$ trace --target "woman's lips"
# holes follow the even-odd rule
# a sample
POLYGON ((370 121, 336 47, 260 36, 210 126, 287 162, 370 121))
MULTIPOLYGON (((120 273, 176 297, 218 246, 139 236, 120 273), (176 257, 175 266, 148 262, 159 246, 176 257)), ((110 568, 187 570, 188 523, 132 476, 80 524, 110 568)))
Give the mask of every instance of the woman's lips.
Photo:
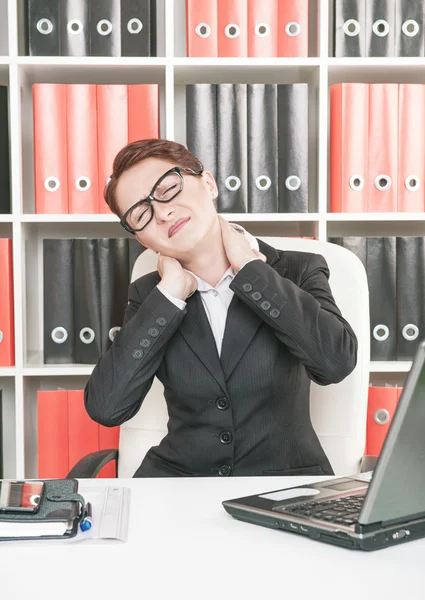
POLYGON ((177 221, 174 225, 169 228, 168 233, 168 237, 170 238, 186 224, 190 219, 191 218, 182 218, 177 221))

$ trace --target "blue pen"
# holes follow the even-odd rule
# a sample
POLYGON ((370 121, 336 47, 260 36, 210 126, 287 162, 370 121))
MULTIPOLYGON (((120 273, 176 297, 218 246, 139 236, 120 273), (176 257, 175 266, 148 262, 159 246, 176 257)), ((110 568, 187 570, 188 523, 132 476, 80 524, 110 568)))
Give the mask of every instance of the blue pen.
POLYGON ((85 514, 84 518, 80 524, 80 527, 83 532, 89 530, 92 526, 92 506, 90 502, 87 502, 86 506, 85 507, 85 514))

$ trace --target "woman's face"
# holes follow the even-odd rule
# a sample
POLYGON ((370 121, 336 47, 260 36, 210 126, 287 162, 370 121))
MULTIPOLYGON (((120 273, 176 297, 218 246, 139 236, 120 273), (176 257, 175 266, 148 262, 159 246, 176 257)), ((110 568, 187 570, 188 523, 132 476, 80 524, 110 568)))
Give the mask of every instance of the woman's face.
MULTIPOLYGON (((140 232, 136 232, 136 236, 141 243, 154 251, 177 259, 186 256, 196 249, 217 221, 217 214, 214 204, 214 200, 217 196, 217 186, 211 173, 204 171, 201 176, 193 176, 183 172, 183 189, 173 200, 163 203, 153 200, 152 204, 154 211, 154 216, 150 223, 140 232), (187 220, 183 226, 173 231, 173 226, 181 219, 187 220)), ((116 196, 121 215, 142 198, 146 198, 159 178, 168 170, 177 166, 161 159, 149 158, 123 173, 119 180, 116 190, 116 196)))

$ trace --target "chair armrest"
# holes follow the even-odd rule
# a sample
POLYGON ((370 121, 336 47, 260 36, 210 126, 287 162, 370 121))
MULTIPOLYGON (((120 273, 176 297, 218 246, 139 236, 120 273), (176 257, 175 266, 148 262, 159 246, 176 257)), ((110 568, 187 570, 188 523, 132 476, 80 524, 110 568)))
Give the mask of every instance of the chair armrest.
POLYGON ((365 473, 363 472, 373 471, 376 465, 377 461, 379 457, 377 456, 368 455, 364 455, 361 460, 360 467, 360 472, 365 473))
POLYGON ((115 460, 116 464, 116 474, 117 476, 118 449, 110 449, 108 450, 102 450, 91 453, 85 456, 77 462, 67 475, 67 478, 95 478, 102 468, 112 460, 115 460))

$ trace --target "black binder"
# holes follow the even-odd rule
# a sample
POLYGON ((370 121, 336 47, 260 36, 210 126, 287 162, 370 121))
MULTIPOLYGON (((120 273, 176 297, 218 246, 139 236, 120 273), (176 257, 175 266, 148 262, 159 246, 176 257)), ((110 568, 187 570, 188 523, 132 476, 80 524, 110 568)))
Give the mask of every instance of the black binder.
POLYGON ((247 197, 248 193, 247 174, 247 84, 219 84, 217 89, 218 125, 218 146, 217 151, 218 163, 217 167, 218 185, 218 211, 222 213, 247 213, 247 197))
POLYGON ((402 57, 420 57, 424 56, 424 4, 423 0, 396 0, 395 33, 395 55, 402 57))
POLYGON ((5 86, 0 86, 0 185, 0 214, 11 214, 10 189, 10 173, 9 150, 8 110, 8 88, 5 86))
POLYGON ((121 13, 120 17, 121 29, 121 56, 150 57, 155 57, 157 54, 156 9, 156 0, 121 0, 121 13))
POLYGON ((27 0, 26 8, 27 16, 27 53, 31 56, 60 56, 60 2, 57 0, 27 0))
POLYGON ((89 2, 92 0, 61 0, 57 2, 60 7, 59 24, 60 50, 61 56, 69 56, 84 57, 90 55, 89 20, 89 2))
POLYGON ((248 213, 278 213, 278 162, 277 139, 277 84, 247 84, 248 150, 248 213))
POLYGON ((101 307, 99 262, 98 255, 98 239, 76 238, 74 242, 74 281, 73 298, 74 320, 74 362, 78 364, 95 364, 101 356, 101 307))
POLYGON ((397 281, 396 285, 397 299, 397 329, 396 356, 397 360, 412 360, 420 343, 425 337, 425 237, 398 237, 396 241, 397 245, 397 281))
POLYGON ((90 55, 107 57, 114 56, 120 56, 121 52, 120 4, 119 0, 110 0, 106 2, 103 0, 90 0, 90 31, 89 35, 90 39, 90 55))
POLYGON ((277 115, 278 127, 278 198, 279 212, 286 213, 301 213, 308 212, 308 151, 309 147, 308 140, 308 84, 301 83, 299 84, 281 84, 277 85, 278 107, 277 115))
POLYGON ((44 301, 44 363, 49 364, 61 363, 74 363, 74 325, 73 296, 74 292, 73 239, 43 239, 43 262, 44 272, 43 279, 44 301))
POLYGON ((366 0, 366 45, 368 57, 393 57, 395 54, 395 0, 366 0))
POLYGON ((203 163, 204 169, 210 171, 216 179, 217 177, 217 139, 218 135, 217 122, 217 84, 191 84, 186 86, 186 141, 188 149, 203 163))
POLYGON ((391 361, 396 359, 396 237, 367 237, 367 271, 370 299, 371 354, 371 360, 377 360, 391 361))
POLYGON ((124 312, 128 302, 129 268, 129 244, 126 238, 102 238, 98 240, 100 275, 100 295, 99 299, 101 322, 101 350, 102 354, 109 349, 123 322, 124 312))
POLYGON ((365 33, 366 17, 366 0, 335 0, 334 37, 334 57, 366 57, 366 37, 365 33))

